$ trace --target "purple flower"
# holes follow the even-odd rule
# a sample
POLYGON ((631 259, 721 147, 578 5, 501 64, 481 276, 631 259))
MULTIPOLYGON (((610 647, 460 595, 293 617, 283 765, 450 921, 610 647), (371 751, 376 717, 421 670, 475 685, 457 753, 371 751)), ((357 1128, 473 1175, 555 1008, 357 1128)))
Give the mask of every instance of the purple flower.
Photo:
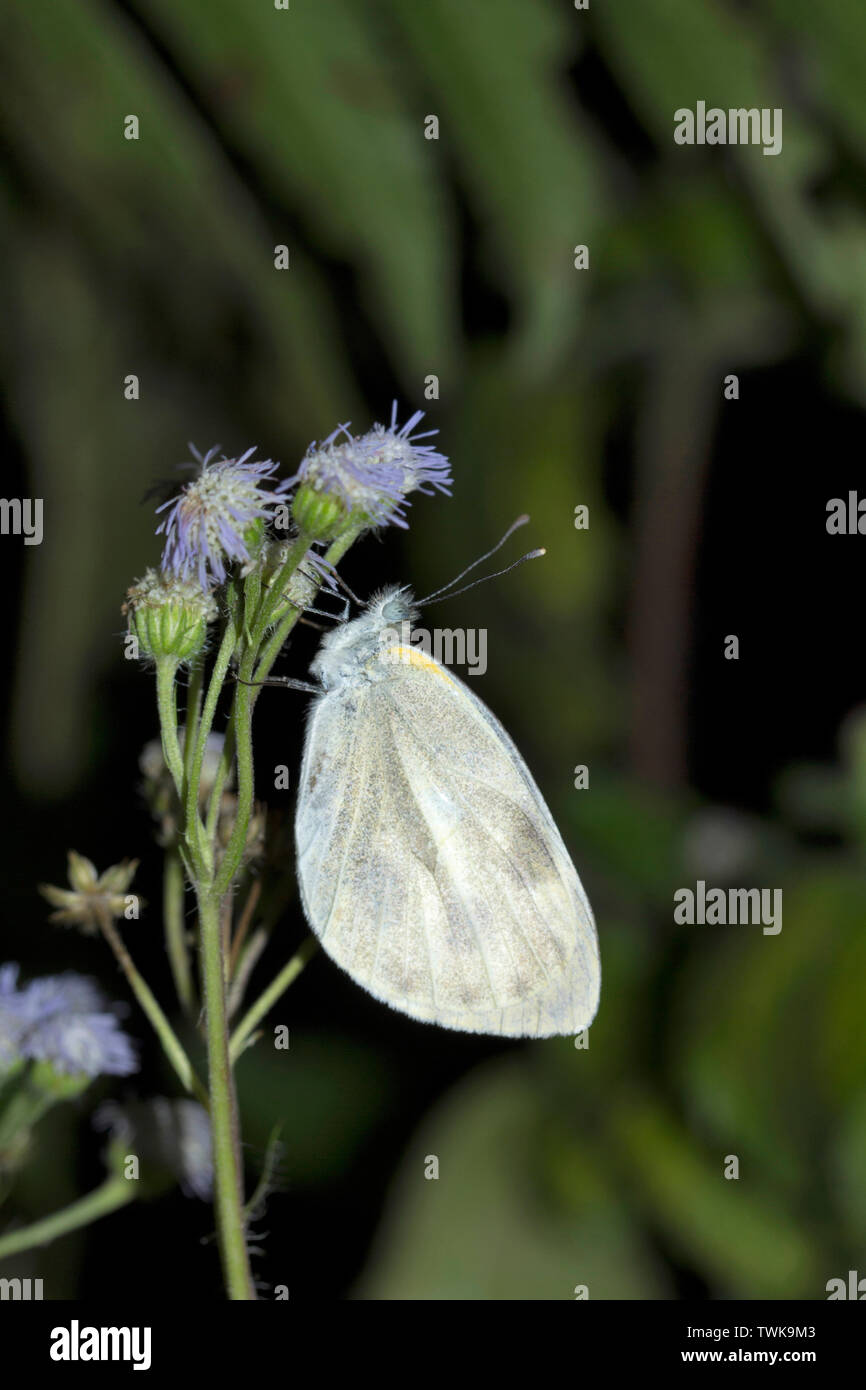
POLYGON ((122 1030, 99 988, 91 981, 74 973, 38 978, 21 988, 17 985, 18 965, 10 964, 0 968, 0 1068, 6 1068, 19 1059, 46 1061, 59 1073, 95 1076, 102 1074, 128 1075, 139 1069, 132 1042, 122 1030))
POLYGON ((352 436, 347 424, 341 425, 320 443, 311 444, 290 484, 305 484, 339 501, 346 511, 367 518, 371 526, 391 524, 407 528, 404 512, 408 493, 418 490, 429 494, 434 489, 449 494, 451 481, 449 460, 430 445, 418 442, 437 434, 436 430, 413 434, 425 413, 417 410, 401 428, 397 428, 397 404, 395 400, 389 428, 377 423, 364 435, 352 436))
POLYGON ((191 450, 201 466, 198 476, 184 487, 179 496, 163 504, 157 511, 171 509, 156 530, 165 533, 166 541, 162 561, 162 570, 182 578, 197 578, 202 589, 207 589, 210 582, 223 583, 226 577, 227 564, 236 561, 249 564, 250 556, 245 533, 254 522, 268 518, 288 483, 281 483, 274 489, 267 489, 261 485, 273 479, 278 465, 271 460, 252 462, 253 447, 237 459, 215 459, 216 446, 201 457, 191 444, 191 450))

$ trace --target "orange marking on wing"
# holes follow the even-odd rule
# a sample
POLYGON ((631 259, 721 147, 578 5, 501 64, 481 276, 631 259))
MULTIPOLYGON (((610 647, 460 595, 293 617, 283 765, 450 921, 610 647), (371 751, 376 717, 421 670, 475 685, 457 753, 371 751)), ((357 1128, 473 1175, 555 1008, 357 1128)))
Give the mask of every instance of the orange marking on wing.
POLYGON ((390 659, 397 659, 407 664, 417 668, 431 671, 443 678, 449 683, 454 683, 442 666, 428 657, 422 652, 413 647, 398 646, 387 649, 387 654, 390 659))

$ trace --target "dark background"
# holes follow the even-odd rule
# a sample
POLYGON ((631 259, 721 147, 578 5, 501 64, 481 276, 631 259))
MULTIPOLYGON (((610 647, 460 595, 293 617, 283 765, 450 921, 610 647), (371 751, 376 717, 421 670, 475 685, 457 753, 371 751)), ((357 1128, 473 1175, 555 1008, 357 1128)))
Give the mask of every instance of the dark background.
MULTIPOLYGON (((851 0, 814 7, 801 0, 631 0, 578 13, 564 0, 293 1, 288 13, 261 3, 61 0, 49 7, 12 3, 1 24, 8 60, 0 138, 5 167, 2 416, 4 495, 45 497, 44 545, 0 539, 6 605, 4 958, 33 973, 79 968, 127 997, 100 942, 48 925, 36 882, 62 882, 69 845, 105 866, 127 855, 143 858, 137 885, 151 906, 125 939, 161 999, 172 997, 159 920, 160 858, 138 786, 137 755, 157 730, 151 677, 122 658, 120 605, 127 585, 159 556, 148 486, 173 475, 189 440, 238 454, 253 443, 293 473, 310 439, 424 408, 454 466, 454 499, 415 499, 408 532, 365 541, 343 566, 356 592, 396 579, 427 593, 488 547, 520 511, 533 519, 510 547, 546 545, 546 559, 430 611, 430 624, 487 628, 490 670, 476 687, 522 748, 572 849, 598 917, 605 983, 588 1054, 566 1039, 521 1046, 423 1028, 379 1005, 318 957, 273 1013, 293 1031, 289 1054, 248 1053, 239 1071, 251 1176, 275 1119, 283 1120, 283 1181, 261 1222, 257 1276, 299 1298, 567 1298, 580 1282, 596 1297, 823 1297, 826 1280, 862 1265, 866 1215, 859 1179, 866 1153, 863 771, 857 716, 864 678, 857 596, 863 538, 826 535, 826 501, 860 485, 866 370, 864 11, 851 0), (673 925, 672 893, 696 880, 785 888, 784 931, 673 925), (675 146, 672 112, 697 103, 784 108, 784 152, 675 146), (440 1182, 423 1182, 426 1154, 440 1155, 440 1182), (140 374, 141 400, 123 400, 126 373, 140 374), (590 791, 573 791, 575 764, 590 765, 590 791), (740 1182, 721 1178, 728 1153, 741 1156, 740 1182), (590 271, 573 269, 575 244, 590 245, 590 271), (576 504, 590 505, 590 531, 573 529, 576 504), (122 139, 126 114, 140 116, 140 140, 122 139), (291 270, 272 268, 278 243, 290 246, 291 270), (740 636, 739 662, 721 657, 729 633, 740 636), (722 399, 728 372, 739 375, 739 401, 722 399), (440 116, 439 141, 422 138, 427 114, 440 116), (428 373, 439 375, 440 399, 424 401, 428 373)), ((134 1207, 36 1256, 26 1270, 50 1277, 53 1296, 219 1297, 207 1208, 180 1195, 134 1207)), ((127 1084, 101 1083, 45 1120, 2 1219, 39 1216, 99 1182, 101 1141, 89 1121, 99 1095, 175 1093, 143 1018, 129 1014, 144 1066, 127 1084)), ((273 690, 257 706, 256 753, 262 796, 288 818, 292 803, 269 789, 274 764, 299 765, 304 696, 273 690)), ((280 926, 255 979, 261 988, 304 936, 297 905, 280 926)), ((301 675, 316 646, 310 631, 294 639, 279 668, 301 675)))

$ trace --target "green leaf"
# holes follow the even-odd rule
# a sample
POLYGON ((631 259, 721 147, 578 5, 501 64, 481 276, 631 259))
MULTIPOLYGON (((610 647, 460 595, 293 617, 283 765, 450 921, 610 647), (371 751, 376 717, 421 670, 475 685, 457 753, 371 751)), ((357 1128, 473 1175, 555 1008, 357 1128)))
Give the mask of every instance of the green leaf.
POLYGON ((572 1300, 579 1285, 588 1287, 590 1299, 663 1297, 670 1294, 662 1270, 638 1233, 620 1195, 609 1183, 603 1162, 591 1137, 567 1138, 560 1131, 560 1116, 545 1108, 543 1096, 533 1082, 533 1069, 521 1058, 506 1058, 478 1069, 433 1110, 411 1142, 389 1200, 376 1245, 354 1296, 366 1299, 435 1300, 572 1300), (424 1177, 436 1159, 439 1177, 424 1177))
POLYGON ((659 1228, 680 1256, 709 1282, 717 1298, 801 1298, 821 1296, 825 1266, 816 1240, 803 1220, 797 1220, 780 1202, 774 1187, 742 1162, 739 1179, 725 1179, 724 1168, 728 1154, 738 1151, 737 1136, 713 1153, 701 1148, 657 1100, 638 1095, 618 1100, 610 1123, 619 1143, 619 1157, 651 1223, 659 1228))

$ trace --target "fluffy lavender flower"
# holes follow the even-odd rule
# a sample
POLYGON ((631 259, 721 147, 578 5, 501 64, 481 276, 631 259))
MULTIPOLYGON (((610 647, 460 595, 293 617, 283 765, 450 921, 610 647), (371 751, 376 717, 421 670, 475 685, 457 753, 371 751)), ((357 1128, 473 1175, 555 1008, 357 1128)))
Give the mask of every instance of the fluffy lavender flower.
POLYGON ((430 494, 434 488, 448 494, 451 482, 449 460, 430 445, 418 442, 438 433, 435 429, 420 434, 414 432, 425 414, 417 410, 400 429, 397 425, 397 405, 394 401, 390 427, 376 423, 365 435, 352 436, 347 424, 341 425, 320 443, 311 444, 296 474, 289 481, 332 499, 344 512, 366 520, 371 527, 392 524, 407 528, 404 511, 408 493, 418 490, 430 494))
POLYGON ((7 1067, 17 1059, 47 1061, 59 1074, 83 1074, 93 1077, 102 1074, 129 1075, 138 1069, 132 1041, 122 1032, 101 991, 92 981, 73 973, 39 978, 21 988, 17 986, 18 968, 15 964, 0 968, 0 1067, 7 1067))
POLYGON ((283 482, 271 491, 261 485, 273 479, 278 465, 270 460, 254 462, 250 459, 255 450, 251 448, 238 459, 215 459, 216 446, 201 457, 191 444, 191 450, 201 466, 198 476, 184 487, 179 496, 163 504, 156 512, 171 509, 156 530, 167 536, 161 565, 164 571, 182 578, 197 578, 202 589, 207 589, 210 581, 224 582, 231 561, 251 562, 245 533, 254 522, 269 518, 274 505, 289 484, 283 482))

